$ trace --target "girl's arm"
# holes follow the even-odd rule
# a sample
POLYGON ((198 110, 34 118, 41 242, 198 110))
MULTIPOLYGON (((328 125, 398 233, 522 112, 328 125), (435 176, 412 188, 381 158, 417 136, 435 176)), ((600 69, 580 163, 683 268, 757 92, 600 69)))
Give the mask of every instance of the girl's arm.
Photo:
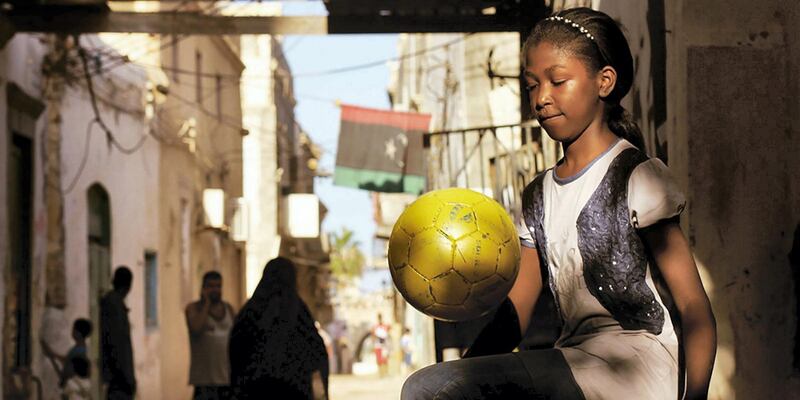
POLYGON ((515 282, 508 296, 514 305, 519 319, 521 336, 524 336, 530 323, 532 314, 542 289, 542 279, 537 249, 521 246, 521 256, 519 273, 515 282))
POLYGON ((676 221, 668 220, 643 229, 643 236, 671 293, 681 319, 683 345, 685 353, 686 367, 686 399, 706 399, 716 351, 716 324, 709 300, 703 286, 688 243, 676 221))
POLYGON ((495 312, 493 319, 484 327, 470 347, 464 354, 464 358, 506 353, 511 351, 518 346, 530 322, 531 315, 541 290, 541 277, 539 269, 538 255, 534 249, 522 247, 521 252, 520 270, 513 286, 507 298, 503 301, 495 312))

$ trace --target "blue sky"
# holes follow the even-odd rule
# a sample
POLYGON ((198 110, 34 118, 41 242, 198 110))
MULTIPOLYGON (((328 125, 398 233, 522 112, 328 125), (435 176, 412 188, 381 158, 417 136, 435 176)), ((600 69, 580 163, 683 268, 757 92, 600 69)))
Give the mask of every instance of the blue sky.
MULTIPOLYGON (((340 111, 334 100, 344 103, 376 108, 389 108, 387 89, 389 74, 388 66, 384 64, 350 72, 304 78, 299 75, 362 64, 397 56, 397 34, 386 35, 285 35, 283 41, 284 51, 295 79, 294 86, 297 103, 295 110, 296 117, 305 131, 325 150, 320 165, 326 171, 333 171, 337 145, 340 111)), ((357 189, 334 186, 331 178, 316 178, 316 191, 329 211, 323 223, 324 232, 338 231, 344 226, 354 231, 365 255, 371 254, 371 244, 375 229, 369 192, 357 189)), ((326 15, 323 3, 315 1, 301 2, 283 2, 285 15, 326 15)))

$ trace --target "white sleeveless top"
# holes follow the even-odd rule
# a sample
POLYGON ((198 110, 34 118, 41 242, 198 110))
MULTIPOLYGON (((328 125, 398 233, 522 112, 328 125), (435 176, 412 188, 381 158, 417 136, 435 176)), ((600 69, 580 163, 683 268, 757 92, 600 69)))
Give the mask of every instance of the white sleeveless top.
POLYGON ((230 374, 228 350, 229 335, 233 324, 233 317, 230 305, 224 303, 225 314, 221 320, 217 320, 209 314, 205 329, 200 335, 190 335, 191 355, 191 364, 189 378, 189 384, 196 386, 226 386, 230 384, 230 374))

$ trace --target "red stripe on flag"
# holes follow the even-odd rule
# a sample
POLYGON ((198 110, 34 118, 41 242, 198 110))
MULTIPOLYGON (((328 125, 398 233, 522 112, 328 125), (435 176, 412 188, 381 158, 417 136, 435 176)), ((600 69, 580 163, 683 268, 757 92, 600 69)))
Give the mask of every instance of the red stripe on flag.
POLYGON ((374 109, 348 105, 341 105, 341 119, 356 123, 390 126, 396 127, 404 131, 428 131, 431 118, 431 114, 424 114, 374 109))

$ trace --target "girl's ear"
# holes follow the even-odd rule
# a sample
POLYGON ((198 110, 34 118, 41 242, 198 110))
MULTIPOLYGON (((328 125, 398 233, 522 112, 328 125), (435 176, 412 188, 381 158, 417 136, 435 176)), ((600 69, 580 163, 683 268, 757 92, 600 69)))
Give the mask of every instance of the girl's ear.
POLYGON ((612 67, 607 65, 600 70, 598 74, 599 94, 601 98, 605 98, 611 94, 616 84, 617 76, 616 70, 612 67))

